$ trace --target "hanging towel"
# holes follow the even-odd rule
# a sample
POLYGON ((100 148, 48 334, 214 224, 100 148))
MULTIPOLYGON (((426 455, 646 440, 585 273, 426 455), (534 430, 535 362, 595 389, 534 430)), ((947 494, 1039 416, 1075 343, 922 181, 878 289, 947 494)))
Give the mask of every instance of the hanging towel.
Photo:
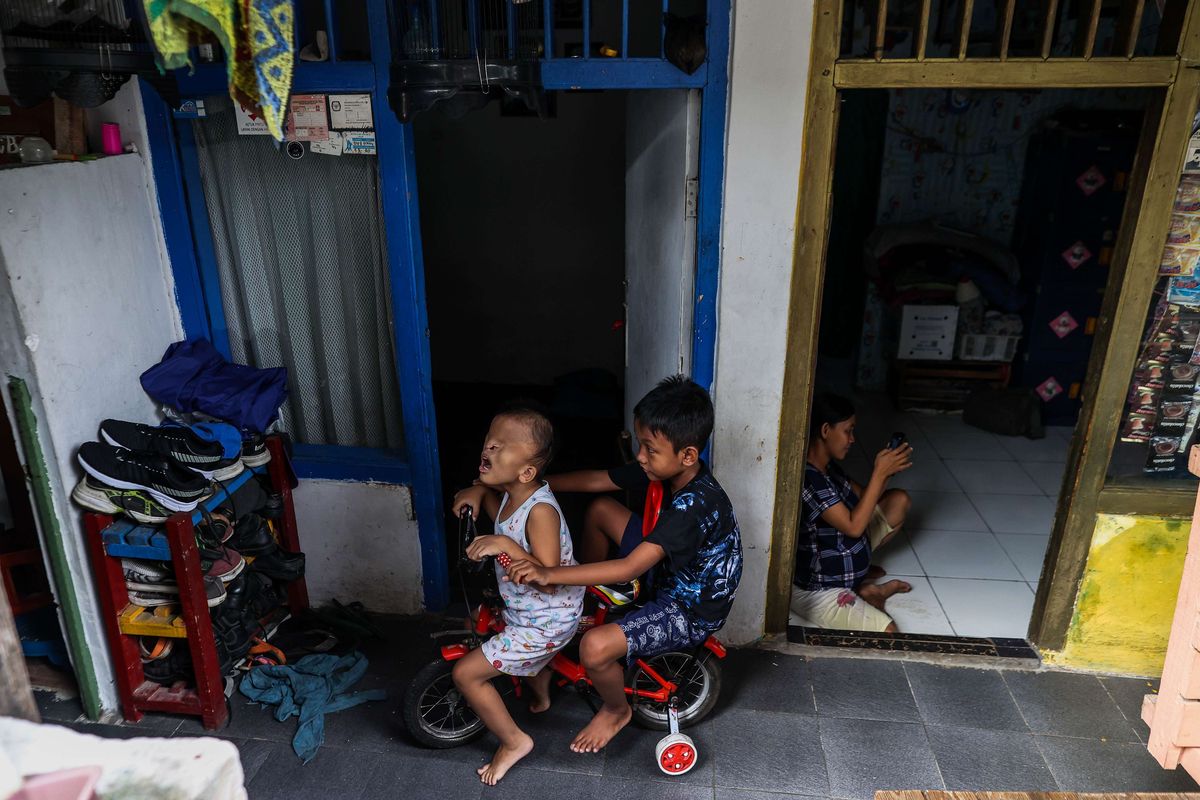
POLYGON ((283 368, 258 369, 244 365, 228 363, 207 339, 200 337, 169 345, 160 363, 141 374, 141 384, 151 398, 182 413, 198 412, 259 433, 264 433, 277 416, 279 408, 287 397, 287 371, 283 368))
POLYGON ((282 141, 291 85, 294 60, 294 0, 143 0, 149 29, 163 70, 191 67, 189 48, 215 36, 224 51, 231 98, 247 107, 260 109, 269 131, 277 141, 282 141))
POLYGON ((363 702, 384 699, 387 693, 382 690, 348 692, 361 678, 367 669, 368 661, 361 653, 353 652, 344 656, 317 654, 305 656, 291 665, 254 667, 242 680, 238 690, 250 700, 277 707, 273 716, 281 722, 292 716, 300 716, 293 742, 293 750, 306 764, 314 757, 324 739, 324 715, 355 706, 363 702))

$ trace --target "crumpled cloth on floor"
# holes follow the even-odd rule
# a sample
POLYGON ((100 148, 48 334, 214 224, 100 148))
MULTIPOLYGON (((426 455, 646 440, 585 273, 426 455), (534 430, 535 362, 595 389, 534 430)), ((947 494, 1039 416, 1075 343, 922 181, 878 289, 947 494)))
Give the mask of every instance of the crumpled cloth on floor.
POLYGON ((224 50, 231 98, 249 108, 259 107, 269 131, 276 141, 283 141, 294 62, 293 32, 295 15, 294 0, 143 0, 149 29, 157 52, 160 66, 164 70, 191 67, 189 48, 215 36, 224 50))
POLYGON ((364 675, 368 665, 367 659, 360 653, 355 652, 342 656, 323 654, 308 655, 289 665, 255 667, 241 680, 239 691, 250 700, 277 707, 273 716, 281 722, 292 716, 300 716, 293 742, 293 750, 306 763, 312 759, 324 740, 324 715, 349 708, 367 701, 384 699, 387 693, 382 690, 348 692, 364 675))

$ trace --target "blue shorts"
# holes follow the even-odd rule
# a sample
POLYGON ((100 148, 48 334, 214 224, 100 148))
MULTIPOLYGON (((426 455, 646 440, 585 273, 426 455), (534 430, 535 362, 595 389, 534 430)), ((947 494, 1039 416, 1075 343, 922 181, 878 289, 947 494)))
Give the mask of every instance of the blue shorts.
POLYGON ((635 657, 647 658, 671 651, 687 652, 704 642, 710 633, 696 626, 673 598, 664 597, 651 601, 620 618, 616 623, 621 629, 627 639, 627 657, 631 659, 635 657))
POLYGON ((623 558, 627 556, 642 542, 643 538, 642 530, 643 524, 642 517, 636 514, 632 513, 623 533, 618 549, 617 558, 623 558))

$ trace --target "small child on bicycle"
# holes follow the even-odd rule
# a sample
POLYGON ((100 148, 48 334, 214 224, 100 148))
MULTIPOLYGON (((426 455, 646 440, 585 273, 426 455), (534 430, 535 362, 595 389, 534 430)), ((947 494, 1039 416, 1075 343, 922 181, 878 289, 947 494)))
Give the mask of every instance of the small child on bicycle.
MULTIPOLYGON (((515 561, 549 567, 576 565, 566 520, 542 474, 553 454, 554 432, 550 421, 537 411, 517 407, 493 418, 481 455, 478 484, 458 493, 452 504, 459 515, 468 507, 477 517, 481 507, 494 522, 495 534, 476 537, 466 554, 475 561, 502 554, 515 561)), ((477 771, 483 783, 494 786, 510 768, 533 749, 533 740, 516 725, 491 680, 501 674, 528 678, 533 700, 530 709, 537 713, 549 707, 550 660, 574 636, 582 614, 584 587, 558 586, 542 581, 518 583, 499 581, 500 591, 506 607, 503 612, 504 630, 455 663, 452 678, 472 708, 501 743, 492 760, 477 771)), ((497 562, 497 579, 505 574, 497 562)))
POLYGON ((516 559, 507 570, 510 583, 574 586, 621 583, 639 577, 654 567, 656 597, 615 622, 599 626, 583 634, 579 656, 604 706, 576 737, 570 747, 576 753, 598 753, 630 720, 633 712, 625 696, 623 660, 694 649, 725 624, 743 570, 740 533, 730 500, 699 455, 713 429, 714 415, 711 399, 702 387, 680 375, 662 380, 634 409, 635 433, 640 446, 635 463, 607 471, 590 470, 549 477, 552 490, 603 493, 620 489, 647 490, 652 480, 663 482, 663 502, 653 529, 643 538, 643 519, 611 498, 599 498, 588 511, 583 547, 591 563, 578 566, 548 566, 543 559, 516 559), (617 545, 617 558, 606 561, 609 543, 617 545))

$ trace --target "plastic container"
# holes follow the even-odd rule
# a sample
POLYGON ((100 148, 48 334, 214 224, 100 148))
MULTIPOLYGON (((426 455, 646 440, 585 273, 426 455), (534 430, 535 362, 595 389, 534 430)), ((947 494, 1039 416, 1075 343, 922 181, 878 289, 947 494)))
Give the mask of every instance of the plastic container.
POLYGON ((1017 348, 1021 337, 984 334, 969 334, 965 333, 958 336, 958 358, 962 360, 977 361, 1010 362, 1015 358, 1017 348))

